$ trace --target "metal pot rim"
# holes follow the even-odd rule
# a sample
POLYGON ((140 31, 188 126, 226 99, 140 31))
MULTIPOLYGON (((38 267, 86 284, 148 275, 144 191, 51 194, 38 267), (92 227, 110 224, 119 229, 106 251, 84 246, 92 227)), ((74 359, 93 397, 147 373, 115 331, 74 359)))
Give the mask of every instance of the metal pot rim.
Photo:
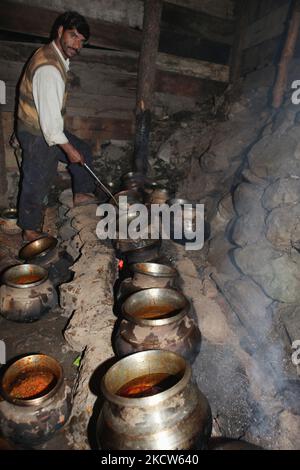
POLYGON ((170 205, 181 205, 179 206, 188 205, 192 205, 192 208, 194 208, 196 204, 197 203, 183 198, 172 198, 168 200, 167 199, 167 204, 170 205))
POLYGON ((176 289, 164 287, 153 287, 151 288, 142 289, 138 291, 133 293, 126 299, 122 305, 122 312, 125 319, 134 323, 138 325, 145 326, 162 326, 171 324, 176 322, 183 318, 187 314, 190 304, 188 300, 181 292, 176 289), (125 310, 126 304, 133 296, 142 295, 143 292, 150 291, 154 291, 157 290, 170 292, 169 291, 175 292, 181 297, 184 302, 184 305, 177 314, 166 318, 157 318, 153 319, 139 318, 129 313, 125 310))
POLYGON ((168 189, 164 187, 157 187, 153 190, 156 192, 162 193, 165 194, 169 194, 169 189, 168 189))
POLYGON ((138 178, 145 178, 145 174, 144 176, 143 173, 139 172, 131 171, 127 173, 123 175, 122 175, 121 179, 123 180, 130 179, 137 177, 138 178))
POLYGON ((42 258, 56 247, 58 241, 56 238, 49 235, 49 236, 42 237, 31 242, 29 242, 24 246, 23 246, 19 252, 19 258, 22 260, 30 261, 31 260, 38 259, 42 258), (34 252, 36 248, 34 248, 40 244, 42 244, 47 241, 50 244, 40 251, 34 252), (29 253, 33 250, 33 254, 29 253))
POLYGON ((6 285, 11 287, 23 289, 26 288, 35 287, 41 284, 47 280, 48 278, 48 272, 44 267, 37 265, 29 263, 25 264, 21 264, 13 266, 7 269, 2 276, 2 282, 6 285), (28 266, 32 267, 37 270, 41 271, 41 279, 35 282, 26 284, 18 284, 11 281, 8 277, 10 273, 14 270, 20 269, 23 267, 28 267, 28 266))
POLYGON ((139 239, 139 240, 142 244, 142 246, 129 246, 131 245, 135 245, 133 244, 137 242, 136 241, 129 239, 124 239, 126 240, 120 239, 116 239, 116 241, 122 244, 122 243, 130 247, 129 248, 125 250, 123 248, 123 250, 119 248, 119 251, 123 252, 124 254, 138 252, 136 253, 140 253, 151 248, 153 248, 157 246, 160 246, 161 242, 161 239, 139 239))
MULTIPOLYGON (((135 199, 134 203, 141 203, 142 201, 142 196, 139 192, 138 190, 130 189, 124 189, 114 194, 114 198, 118 201, 118 204, 117 209, 119 206, 119 200, 118 198, 122 196, 131 196, 135 199)), ((114 200, 110 199, 109 202, 115 206, 116 206, 114 200)), ((127 205, 131 205, 129 202, 127 205)))
POLYGON ((28 407, 40 405, 54 396, 61 386, 64 380, 64 376, 63 369, 61 365, 56 359, 49 355, 36 353, 37 354, 30 354, 18 359, 11 364, 7 369, 1 379, 0 386, 0 393, 4 400, 15 405, 19 406, 28 407), (32 357, 48 358, 54 362, 59 371, 59 375, 55 384, 48 393, 42 396, 35 398, 30 399, 13 398, 4 390, 3 385, 4 380, 9 370, 19 362, 21 362, 28 358, 32 357))
POLYGON ((17 220, 18 217, 17 216, 18 213, 16 208, 7 208, 1 211, 0 218, 7 220, 13 220, 11 221, 17 220), (8 214, 11 213, 15 214, 15 217, 7 217, 6 214, 8 214))
POLYGON ((132 407, 154 406, 170 398, 184 389, 190 380, 192 375, 191 365, 181 356, 173 352, 165 350, 153 349, 135 353, 121 359, 108 370, 102 379, 101 384, 101 389, 103 394, 106 399, 118 405, 132 407), (173 358, 180 358, 184 363, 185 367, 183 375, 175 385, 164 391, 154 395, 140 398, 131 398, 119 396, 109 391, 106 384, 109 374, 113 373, 120 365, 120 363, 131 362, 133 356, 142 358, 142 355, 150 354, 154 356, 162 353, 166 355, 173 356, 173 358))
POLYGON ((162 264, 163 263, 147 262, 138 262, 130 265, 129 267, 132 272, 154 277, 173 278, 177 277, 178 273, 176 269, 170 266, 162 264), (152 270, 151 272, 151 268, 155 268, 156 266, 159 270, 159 266, 165 268, 167 272, 159 272, 152 270), (141 265, 146 265, 150 268, 149 272, 142 269, 141 265))

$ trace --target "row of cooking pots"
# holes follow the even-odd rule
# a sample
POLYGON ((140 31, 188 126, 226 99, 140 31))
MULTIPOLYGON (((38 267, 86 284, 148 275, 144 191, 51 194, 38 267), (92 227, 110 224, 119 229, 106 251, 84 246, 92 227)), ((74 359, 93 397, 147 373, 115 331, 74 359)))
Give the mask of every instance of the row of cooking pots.
POLYGON ((144 240, 119 240, 115 245, 117 255, 125 264, 120 271, 121 279, 116 294, 116 310, 120 314, 116 323, 115 333, 112 339, 115 352, 120 359, 105 375, 102 384, 102 390, 106 399, 98 421, 97 432, 99 447, 103 449, 127 450, 148 449, 202 449, 206 447, 211 431, 211 411, 208 401, 198 388, 192 376, 191 364, 199 353, 201 340, 201 335, 198 327, 191 317, 191 304, 179 289, 177 270, 170 266, 158 262, 160 240, 144 240), (131 276, 122 276, 127 267, 131 276))
MULTIPOLYGON (((211 410, 207 399, 199 389, 192 374, 191 365, 200 350, 201 333, 191 317, 191 306, 189 301, 179 290, 177 271, 172 267, 157 263, 160 245, 159 241, 151 240, 146 244, 124 240, 117 243, 116 247, 122 259, 130 265, 131 277, 122 281, 115 300, 121 305, 121 316, 114 343, 116 355, 123 356, 105 375, 102 384, 102 390, 106 399, 98 423, 98 440, 100 448, 121 450, 152 449, 168 449, 172 450, 193 449, 209 449, 255 450, 259 448, 243 441, 210 439, 212 424, 211 410)), ((139 188, 139 182, 136 187, 130 188, 135 190, 139 188)))
MULTIPOLYGON (((178 273, 175 268, 158 262, 161 239, 141 238, 137 240, 125 239, 114 242, 118 257, 125 263, 125 269, 120 270, 120 275, 122 280, 116 293, 116 310, 121 312, 113 340, 113 344, 116 354, 120 357, 139 351, 149 349, 164 349, 179 353, 192 364, 200 349, 201 335, 197 326, 191 317, 191 305, 188 299, 181 293, 178 283, 178 273), (124 276, 128 265, 129 273, 124 276)), ((115 195, 118 201, 121 195, 128 195, 128 208, 136 202, 144 200, 159 202, 166 202, 169 196, 168 191, 164 188, 153 186, 153 181, 137 173, 131 173, 125 176, 125 185, 128 189, 115 195)), ((151 233, 151 220, 148 231, 151 233)))
MULTIPOLYGON (((50 438, 64 425, 70 416, 72 405, 72 396, 70 388, 65 381, 62 367, 57 360, 44 354, 27 354, 11 361, 6 365, 1 377, 0 412, 0 434, 15 444, 10 444, 12 449, 19 445, 23 448, 29 448, 50 438)), ((57 239, 49 235, 33 242, 28 243, 21 248, 18 255, 19 264, 8 268, 1 276, 0 297, 0 313, 7 320, 19 323, 25 323, 37 321, 45 314, 58 305, 57 293, 53 283, 49 278, 47 266, 51 266, 52 261, 58 258, 57 239)), ((15 234, 20 232, 17 223, 17 209, 9 209, 2 212, 0 218, 1 231, 7 234, 15 234)))
MULTIPOLYGON (((0 396, 0 433, 12 443, 11 448, 19 445, 23 448, 29 448, 50 438, 64 425, 70 416, 72 405, 71 389, 65 381, 62 367, 56 359, 43 354, 27 354, 8 362, 1 377, 0 396)), ((48 275, 48 270, 44 266, 51 257, 57 243, 56 239, 49 236, 28 244, 21 248, 19 255, 19 261, 28 260, 32 261, 10 267, 2 274, 0 290, 0 314, 8 320, 19 323, 35 322, 59 303, 56 290, 48 275)))

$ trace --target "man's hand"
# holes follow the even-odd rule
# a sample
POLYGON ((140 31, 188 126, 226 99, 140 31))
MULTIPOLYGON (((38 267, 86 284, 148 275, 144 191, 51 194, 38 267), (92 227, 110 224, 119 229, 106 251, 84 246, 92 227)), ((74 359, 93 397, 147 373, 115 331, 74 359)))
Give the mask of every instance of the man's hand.
POLYGON ((73 145, 68 142, 69 143, 64 144, 60 144, 60 146, 64 152, 65 152, 70 163, 78 163, 82 165, 86 162, 85 161, 83 155, 79 152, 76 149, 73 145))

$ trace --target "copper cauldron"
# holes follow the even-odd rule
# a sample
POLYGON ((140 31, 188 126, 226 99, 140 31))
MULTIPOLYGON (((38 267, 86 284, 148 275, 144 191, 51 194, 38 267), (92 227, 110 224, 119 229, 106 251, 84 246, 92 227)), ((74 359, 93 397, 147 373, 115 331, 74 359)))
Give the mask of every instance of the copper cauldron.
POLYGON ((212 424, 210 407, 206 398, 198 388, 192 378, 191 368, 184 358, 171 352, 158 350, 150 350, 137 353, 122 359, 111 367, 105 375, 102 381, 102 390, 105 400, 97 425, 97 436, 98 444, 101 449, 118 450, 168 450, 203 449, 206 445, 211 433, 212 424))

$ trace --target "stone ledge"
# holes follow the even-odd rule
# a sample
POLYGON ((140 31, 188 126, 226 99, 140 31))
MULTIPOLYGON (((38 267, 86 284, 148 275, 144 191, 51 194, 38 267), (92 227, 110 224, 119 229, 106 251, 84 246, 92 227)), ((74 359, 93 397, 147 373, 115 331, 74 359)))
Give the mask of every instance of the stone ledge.
POLYGON ((64 336, 67 342, 74 350, 84 352, 74 393, 74 404, 67 434, 68 441, 74 449, 90 449, 90 444, 88 435, 89 424, 97 397, 92 391, 90 381, 93 374, 101 364, 114 355, 111 344, 111 337, 115 322, 115 318, 113 314, 113 287, 117 274, 117 264, 113 248, 97 239, 95 231, 97 222, 95 205, 71 208, 72 202, 70 192, 66 191, 61 197, 60 201, 70 209, 65 213, 66 220, 64 226, 71 228, 75 231, 75 235, 69 242, 69 253, 72 252, 76 260, 72 268, 74 275, 72 282, 60 286, 61 305, 64 310, 64 315, 70 318, 64 332, 64 336))

